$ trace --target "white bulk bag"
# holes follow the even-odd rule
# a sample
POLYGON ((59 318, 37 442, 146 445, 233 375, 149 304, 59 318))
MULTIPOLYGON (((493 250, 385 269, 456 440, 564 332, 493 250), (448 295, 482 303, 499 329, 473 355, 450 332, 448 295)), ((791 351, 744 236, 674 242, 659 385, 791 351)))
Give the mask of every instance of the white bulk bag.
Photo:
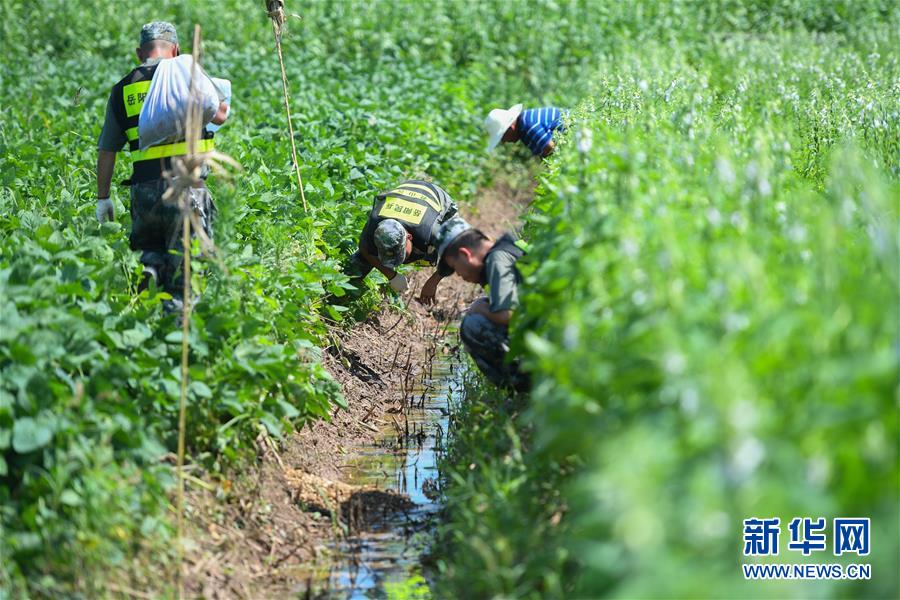
MULTIPOLYGON (((139 116, 139 148, 142 150, 155 145, 183 140, 185 136, 185 122, 191 102, 190 93, 193 58, 189 53, 174 58, 161 60, 156 68, 139 116)), ((202 117, 202 125, 209 123, 217 112, 221 98, 217 89, 207 74, 198 66, 196 70, 197 78, 195 86, 196 99, 200 106, 202 117)))

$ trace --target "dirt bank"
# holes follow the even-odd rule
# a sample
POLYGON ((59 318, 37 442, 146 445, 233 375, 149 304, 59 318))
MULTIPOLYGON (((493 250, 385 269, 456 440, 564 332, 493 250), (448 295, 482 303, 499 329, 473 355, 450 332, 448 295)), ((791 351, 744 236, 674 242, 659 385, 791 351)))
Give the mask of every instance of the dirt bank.
MULTIPOLYGON (((426 269, 411 276, 411 290, 403 296, 408 308, 404 313, 388 307, 349 330, 333 329, 324 358, 325 367, 342 386, 349 409, 336 411, 329 422, 318 422, 280 443, 264 435, 257 439, 258 457, 256 466, 231 482, 214 482, 207 486, 190 485, 189 494, 196 550, 189 553, 187 569, 190 593, 210 598, 265 597, 288 593, 304 593, 313 580, 316 562, 326 550, 326 543, 350 529, 365 529, 368 517, 404 507, 409 500, 402 495, 357 485, 342 471, 350 448, 373 442, 377 434, 396 420, 413 384, 421 379, 461 310, 481 292, 479 288, 456 277, 445 278, 438 291, 438 303, 427 308, 414 299, 431 270, 426 269)), ((511 228, 531 192, 499 181, 481 193, 473 210, 461 209, 464 216, 491 236, 511 228)))

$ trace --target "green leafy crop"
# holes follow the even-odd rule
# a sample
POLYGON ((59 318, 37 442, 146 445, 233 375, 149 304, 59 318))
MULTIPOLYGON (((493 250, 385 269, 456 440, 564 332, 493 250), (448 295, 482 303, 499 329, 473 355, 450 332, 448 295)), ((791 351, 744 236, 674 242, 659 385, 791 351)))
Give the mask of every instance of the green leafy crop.
MULTIPOLYGON (((472 405, 463 419, 485 435, 460 434, 448 463, 448 520, 440 529, 450 548, 442 581, 446 593, 482 597, 893 597, 897 595, 898 379, 900 233, 900 119, 897 110, 897 11, 872 10, 859 23, 816 31, 817 10, 801 3, 768 3, 805 27, 780 31, 763 23, 749 33, 716 27, 697 40, 688 30, 672 29, 672 39, 633 41, 624 36, 598 62, 590 94, 573 114, 565 141, 543 172, 525 233, 533 249, 523 263, 527 283, 513 325, 515 351, 524 353, 535 383, 523 415, 504 407, 484 412, 472 405), (745 582, 741 570, 743 518, 780 517, 783 524, 800 517, 871 517, 873 578, 856 582, 745 582)), ((808 559, 784 551, 774 562, 842 562, 828 551, 808 559)), ((751 15, 762 3, 727 3, 726 15, 751 15)), ((700 3, 681 5, 686 20, 706 10, 700 3)), ((818 2, 839 14, 851 5, 818 2)))

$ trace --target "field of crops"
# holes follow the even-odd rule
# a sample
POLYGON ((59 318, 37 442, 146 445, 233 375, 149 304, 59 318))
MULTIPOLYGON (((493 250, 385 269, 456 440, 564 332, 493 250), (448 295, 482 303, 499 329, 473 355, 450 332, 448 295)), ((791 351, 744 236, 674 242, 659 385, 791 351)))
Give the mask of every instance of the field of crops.
MULTIPOLYGON (((884 23, 839 31, 755 31, 668 42, 622 43, 599 59, 590 91, 574 115, 565 148, 546 166, 525 234, 534 246, 517 335, 536 377, 532 396, 519 405, 477 397, 459 424, 446 540, 460 549, 446 564, 448 590, 455 594, 543 597, 895 597, 898 591, 898 364, 900 265, 900 129, 897 13, 884 23), (745 582, 740 571, 742 520, 751 517, 836 517, 871 516, 879 550, 871 552, 872 580, 863 582, 745 582)), ((785 551, 771 562, 794 562, 785 551)))
MULTIPOLYGON (((156 18, 174 22, 185 40, 194 22, 203 26, 204 67, 235 84, 234 114, 218 138, 218 148, 242 165, 239 175, 209 180, 220 214, 215 233, 221 263, 202 262, 193 284, 203 295, 192 317, 187 441, 190 461, 218 473, 252 461, 260 426, 277 439, 330 414, 346 400, 321 363, 329 325, 350 327, 383 301, 380 278, 370 277, 366 294, 348 304, 341 261, 354 248, 373 194, 406 177, 430 176, 466 204, 506 161, 528 160, 508 149, 489 159, 480 124, 489 107, 518 103, 572 107, 567 135, 542 170, 524 233, 531 243, 522 306, 513 323, 514 341, 534 376, 533 394, 511 400, 474 380, 445 463, 447 513, 440 527, 433 592, 438 597, 748 596, 895 597, 898 591, 898 329, 900 162, 900 12, 890 0, 657 2, 396 0, 289 2, 284 50, 308 211, 304 211, 292 174, 277 55, 263 2, 166 0, 148 5, 93 0, 30 2, 0 0, 0 293, 0 597, 102 596, 106 580, 171 558, 173 467, 180 387, 181 333, 156 297, 134 293, 142 268, 128 245, 128 191, 114 188, 117 221, 99 226, 94 218, 96 146, 109 88, 132 67, 139 26, 156 18), (871 517, 873 578, 865 582, 744 582, 740 574, 741 520, 752 516, 871 517)), ((120 159, 114 182, 127 178, 126 161, 120 159)))

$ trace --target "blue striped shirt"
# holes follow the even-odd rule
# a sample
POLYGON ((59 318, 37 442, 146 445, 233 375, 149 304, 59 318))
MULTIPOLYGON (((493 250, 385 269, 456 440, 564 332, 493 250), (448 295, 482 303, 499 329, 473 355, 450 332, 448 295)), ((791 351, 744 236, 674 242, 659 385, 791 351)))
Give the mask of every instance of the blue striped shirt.
POLYGON ((520 133, 520 139, 534 155, 540 156, 552 138, 552 132, 557 129, 563 130, 562 118, 564 112, 555 107, 544 107, 542 108, 524 110, 517 119, 517 129, 520 133))

